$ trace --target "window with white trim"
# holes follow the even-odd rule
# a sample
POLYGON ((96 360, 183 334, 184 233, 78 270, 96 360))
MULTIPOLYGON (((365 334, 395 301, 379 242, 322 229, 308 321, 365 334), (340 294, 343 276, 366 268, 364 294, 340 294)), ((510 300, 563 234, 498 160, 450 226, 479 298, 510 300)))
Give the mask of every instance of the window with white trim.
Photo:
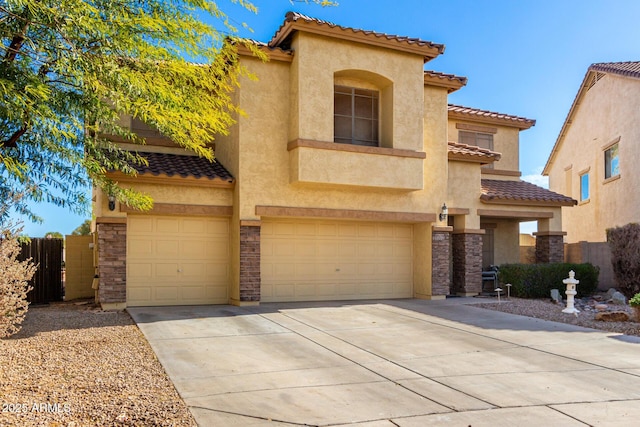
POLYGON ((581 201, 585 201, 589 199, 590 197, 589 178, 589 174, 590 173, 586 172, 580 175, 580 199, 581 201))
POLYGON ((604 151, 605 169, 605 180, 619 175, 619 156, 618 143, 614 144, 604 151))

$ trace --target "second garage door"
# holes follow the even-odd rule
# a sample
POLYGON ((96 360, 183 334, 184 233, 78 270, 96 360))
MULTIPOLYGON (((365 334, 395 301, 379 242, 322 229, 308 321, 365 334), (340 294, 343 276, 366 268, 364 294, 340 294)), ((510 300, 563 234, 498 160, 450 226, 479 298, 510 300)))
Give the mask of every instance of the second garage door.
POLYGON ((262 277, 261 300, 265 302, 363 299, 376 298, 410 298, 413 292, 412 279, 412 225, 405 224, 291 219, 263 219, 261 233, 261 271, 262 277))
POLYGON ((127 225, 127 306, 134 306, 221 304, 227 304, 230 278, 229 269, 229 220, 224 218, 137 215, 129 215, 127 225))

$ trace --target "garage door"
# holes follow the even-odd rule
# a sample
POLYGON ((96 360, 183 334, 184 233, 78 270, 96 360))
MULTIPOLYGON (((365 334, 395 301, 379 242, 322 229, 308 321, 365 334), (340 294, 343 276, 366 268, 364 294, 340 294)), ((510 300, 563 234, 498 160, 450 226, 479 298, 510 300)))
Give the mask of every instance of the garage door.
POLYGON ((412 225, 402 224, 338 221, 266 219, 262 221, 261 236, 261 300, 265 302, 362 299, 373 298, 403 298, 412 297, 412 225))
POLYGON ((225 218, 129 215, 127 225, 127 305, 132 306, 223 304, 228 303, 229 273, 229 221, 225 218))

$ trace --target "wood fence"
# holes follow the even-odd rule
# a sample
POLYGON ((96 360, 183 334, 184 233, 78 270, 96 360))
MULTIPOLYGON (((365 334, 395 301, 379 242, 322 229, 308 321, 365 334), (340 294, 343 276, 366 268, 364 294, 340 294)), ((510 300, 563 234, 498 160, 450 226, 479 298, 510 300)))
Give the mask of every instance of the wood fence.
POLYGON ((30 303, 37 304, 42 304, 57 301, 62 301, 63 297, 62 272, 63 248, 63 239, 39 238, 31 238, 29 242, 25 242, 21 244, 21 252, 17 258, 21 261, 31 258, 33 263, 37 265, 37 270, 29 284, 34 288, 27 295, 27 299, 30 303))

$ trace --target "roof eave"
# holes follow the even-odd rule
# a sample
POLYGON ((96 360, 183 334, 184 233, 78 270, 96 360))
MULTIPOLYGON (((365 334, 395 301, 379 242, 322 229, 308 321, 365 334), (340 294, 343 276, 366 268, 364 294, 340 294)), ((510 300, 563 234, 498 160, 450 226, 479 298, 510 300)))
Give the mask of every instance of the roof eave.
POLYGON ((517 128, 521 130, 529 129, 535 125, 536 121, 532 119, 530 119, 519 121, 507 118, 498 118, 479 116, 472 114, 468 114, 452 111, 448 111, 448 117, 450 118, 479 123, 489 123, 504 126, 517 128))
POLYGON ((488 204, 516 205, 520 206, 524 205, 531 206, 555 207, 572 206, 577 204, 577 200, 549 200, 535 199, 513 198, 503 198, 484 194, 479 198, 483 203, 488 204))
POLYGON ((558 151, 563 140, 569 129, 575 114, 584 96, 588 89, 587 87, 594 71, 591 66, 587 71, 584 77, 579 89, 562 126, 562 127, 542 172, 542 176, 548 176, 556 154, 558 151))
POLYGON ((273 37, 268 43, 269 47, 273 48, 278 47, 296 31, 300 31, 357 42, 380 47, 389 48, 409 53, 417 54, 422 56, 425 63, 437 57, 445 51, 445 45, 428 42, 425 41, 423 45, 408 42, 404 40, 395 40, 353 28, 330 25, 324 22, 318 22, 314 20, 300 19, 291 19, 288 13, 285 21, 273 37))

